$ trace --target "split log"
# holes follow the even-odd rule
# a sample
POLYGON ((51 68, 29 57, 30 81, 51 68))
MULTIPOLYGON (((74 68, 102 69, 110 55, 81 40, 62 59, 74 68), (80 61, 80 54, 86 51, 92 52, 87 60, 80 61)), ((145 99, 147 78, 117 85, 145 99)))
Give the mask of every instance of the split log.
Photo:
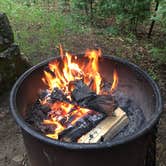
POLYGON ((77 121, 74 125, 65 130, 61 133, 59 135, 59 140, 66 142, 77 142, 78 138, 79 138, 83 135, 90 131, 92 129, 101 121, 106 117, 106 115, 101 113, 92 113, 94 114, 89 114, 86 116, 77 121))
POLYGON ((117 106, 116 102, 113 99, 111 95, 98 95, 94 92, 81 80, 76 80, 78 81, 74 81, 75 88, 72 93, 72 98, 81 106, 89 108, 94 110, 98 112, 103 112, 107 114, 111 114, 115 109, 117 106))
POLYGON ((89 101, 89 102, 85 105, 89 108, 94 110, 98 112, 103 112, 107 114, 107 115, 111 115, 116 108, 117 107, 117 103, 114 100, 111 95, 97 95, 96 98, 93 99, 89 101))
POLYGON ((96 93, 91 90, 82 80, 76 80, 75 82, 74 80, 74 84, 73 82, 75 88, 74 89, 72 93, 72 97, 74 101, 75 100, 78 104, 79 102, 79 105, 84 106, 87 102, 95 97, 96 97, 96 93))
POLYGON ((100 140, 106 141, 111 139, 123 129, 128 123, 128 118, 126 114, 122 109, 118 107, 114 112, 114 116, 109 116, 99 123, 96 127, 86 134, 79 138, 77 142, 80 143, 96 143, 102 141, 100 140))

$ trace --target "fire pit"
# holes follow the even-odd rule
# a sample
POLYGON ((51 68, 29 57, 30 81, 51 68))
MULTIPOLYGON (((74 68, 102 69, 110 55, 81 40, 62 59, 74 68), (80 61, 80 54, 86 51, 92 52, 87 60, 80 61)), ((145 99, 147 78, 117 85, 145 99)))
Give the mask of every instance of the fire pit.
POLYGON ((61 49, 61 58, 52 58, 37 65, 30 69, 21 76, 13 87, 10 98, 11 111, 14 117, 21 128, 26 148, 27 148, 29 158, 32 166, 52 166, 56 165, 59 166, 70 165, 74 166, 93 165, 99 166, 104 165, 110 165, 120 166, 124 165, 151 166, 155 164, 155 129, 162 109, 160 93, 158 88, 154 81, 144 72, 140 68, 133 64, 121 59, 109 56, 101 56, 100 50, 96 51, 95 50, 86 52, 85 56, 72 56, 67 53, 66 57, 61 49))

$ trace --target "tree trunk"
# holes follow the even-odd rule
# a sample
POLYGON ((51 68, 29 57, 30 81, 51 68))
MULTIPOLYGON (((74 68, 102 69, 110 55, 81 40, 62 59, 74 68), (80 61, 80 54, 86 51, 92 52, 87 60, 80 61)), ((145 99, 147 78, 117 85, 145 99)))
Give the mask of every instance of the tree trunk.
POLYGON ((93 0, 91 0, 90 3, 90 16, 91 24, 93 24, 93 0))
MULTIPOLYGON (((153 20, 150 27, 148 34, 148 38, 150 38, 155 24, 155 20, 153 20)), ((158 9, 159 4, 159 0, 156 0, 156 4, 154 17, 155 15, 156 17, 156 12, 158 9)))

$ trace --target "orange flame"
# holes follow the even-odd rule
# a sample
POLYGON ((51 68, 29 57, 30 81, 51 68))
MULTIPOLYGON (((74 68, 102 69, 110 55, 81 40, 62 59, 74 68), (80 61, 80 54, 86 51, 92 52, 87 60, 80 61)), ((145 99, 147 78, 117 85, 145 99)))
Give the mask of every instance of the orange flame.
POLYGON ((68 94, 69 92, 68 86, 70 82, 75 80, 78 79, 82 79, 82 75, 83 75, 82 71, 78 64, 77 64, 71 61, 73 61, 73 56, 68 53, 66 53, 62 60, 63 60, 63 69, 61 69, 60 63, 58 61, 50 62, 49 64, 49 68, 52 73, 54 73, 54 75, 47 71, 44 71, 44 73, 45 77, 42 78, 43 82, 47 85, 48 85, 49 89, 52 90, 56 87, 64 91, 65 94, 68 94))
POLYGON ((63 59, 64 56, 64 53, 61 43, 59 47, 60 51, 60 55, 63 59))
POLYGON ((114 70, 113 73, 113 82, 111 88, 111 93, 116 89, 118 85, 118 80, 119 82, 118 77, 118 75, 116 70, 114 70))
POLYGON ((87 50, 85 54, 86 55, 84 56, 89 58, 89 63, 87 65, 86 70, 85 68, 86 74, 86 79, 88 76, 88 80, 93 80, 93 83, 92 88, 98 95, 100 92, 100 87, 102 79, 99 73, 98 64, 99 57, 101 57, 101 50, 91 50, 93 51, 87 50))
POLYGON ((69 127, 70 125, 74 125, 76 121, 83 117, 92 111, 86 108, 82 108, 78 106, 75 106, 75 105, 63 102, 56 102, 50 106, 51 110, 51 112, 49 112, 49 117, 43 121, 43 124, 48 125, 54 125, 55 127, 54 133, 48 134, 46 135, 49 137, 54 139, 58 139, 59 132, 60 134, 64 129, 69 127))
MULTIPOLYGON (((50 62, 48 66, 50 71, 44 71, 44 76, 42 80, 49 88, 50 92, 52 92, 55 87, 60 89, 67 97, 67 98, 71 100, 71 94, 74 88, 74 87, 69 86, 71 82, 77 80, 83 80, 85 84, 91 88, 96 94, 104 94, 101 87, 102 83, 102 78, 99 71, 99 59, 101 56, 101 50, 87 50, 84 56, 87 59, 86 64, 82 64, 78 61, 78 57, 70 54, 68 52, 64 53, 64 52, 61 45, 60 46, 61 62, 57 60, 50 62)), ((49 105, 49 106, 51 110, 49 113, 49 117, 43 121, 43 124, 48 125, 53 125, 55 129, 53 134, 51 133, 47 134, 47 136, 54 139, 58 139, 58 136, 60 132, 61 132, 69 126, 67 125, 72 125, 76 123, 79 119, 85 116, 92 111, 86 108, 82 108, 76 105, 58 101, 54 103, 49 105)), ((112 93, 116 88, 118 84, 118 75, 116 70, 114 70, 113 75, 113 81, 112 85, 110 89, 110 93, 112 93)), ((48 100, 44 100, 40 102, 42 103, 40 104, 46 104, 48 100)))

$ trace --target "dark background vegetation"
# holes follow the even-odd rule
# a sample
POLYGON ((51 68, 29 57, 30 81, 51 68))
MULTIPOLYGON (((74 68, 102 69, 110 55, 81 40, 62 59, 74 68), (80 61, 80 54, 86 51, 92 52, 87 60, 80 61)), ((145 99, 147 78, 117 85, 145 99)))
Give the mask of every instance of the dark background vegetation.
MULTIPOLYGON (((121 57, 129 60, 137 64, 147 71, 154 80, 158 82, 162 93, 163 99, 165 102, 166 88, 166 0, 0 0, 0 12, 6 12, 14 32, 15 41, 20 47, 21 51, 29 60, 32 65, 33 65, 51 56, 55 56, 60 53, 58 48, 60 43, 64 46, 65 50, 75 53, 82 53, 88 48, 101 48, 103 53, 121 57)), ((6 102, 8 94, 0 97, 2 103, 0 106, 0 117, 2 124, 0 130, 0 141, 3 152, 0 156, 0 165, 13 166, 11 160, 16 155, 24 152, 23 145, 18 142, 22 141, 20 134, 15 132, 18 131, 17 127, 13 127, 13 122, 8 112, 8 103, 6 102), (9 135, 12 133, 16 136, 14 138, 9 135), (5 133, 7 127, 12 129, 6 132, 5 133)), ((157 146, 157 166, 166 166, 166 111, 164 111, 160 122, 157 146)), ((164 102, 164 110, 166 109, 166 103, 164 102)))
MULTIPOLYGON (((74 42, 76 43, 82 39, 80 47, 85 47, 84 41, 87 40, 87 36, 89 36, 88 40, 100 40, 99 45, 106 45, 105 42, 109 41, 109 45, 106 50, 110 49, 111 45, 114 47, 114 40, 118 38, 120 39, 120 44, 122 41, 125 47, 130 47, 140 42, 148 52, 152 59, 161 64, 166 62, 166 55, 165 57, 166 49, 166 0, 115 0, 117 1, 111 0, 0 0, 0 11, 5 12, 9 18, 15 34, 15 40, 20 46, 23 53, 27 55, 34 64, 40 60, 40 56, 54 54, 60 42, 65 46, 65 48, 75 52, 71 46, 75 47, 74 42)), ((111 53, 117 56, 123 56, 124 52, 119 48, 117 46, 117 51, 111 53)), ((142 52, 140 55, 136 55, 138 60, 142 56, 142 52)), ((92 43, 90 46, 95 47, 92 43)))

